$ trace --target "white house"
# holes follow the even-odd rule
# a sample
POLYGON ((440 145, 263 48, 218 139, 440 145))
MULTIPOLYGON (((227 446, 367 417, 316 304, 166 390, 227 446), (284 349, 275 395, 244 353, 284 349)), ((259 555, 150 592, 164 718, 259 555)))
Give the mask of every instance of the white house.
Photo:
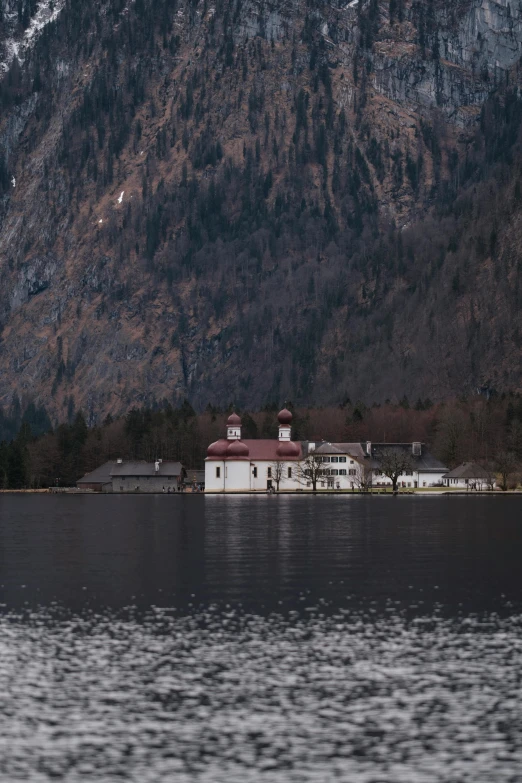
MULTIPOLYGON (((305 457, 312 454, 320 464, 317 486, 318 489, 356 490, 362 489, 371 483, 371 471, 360 443, 332 443, 323 441, 317 442, 307 441, 302 443, 302 449, 305 457)), ((307 489, 312 489, 311 480, 305 484, 307 489)))
POLYGON ((439 486, 443 486, 443 477, 447 472, 447 468, 426 449, 425 444, 420 442, 404 443, 374 443, 366 442, 365 447, 367 456, 372 460, 373 472, 373 478, 372 482, 374 487, 390 487, 392 483, 390 478, 385 475, 382 470, 382 462, 391 455, 396 454, 405 458, 409 461, 410 467, 399 476, 398 486, 402 488, 423 488, 439 486))
POLYGON ((496 489, 497 486, 494 474, 480 465, 470 462, 466 462, 444 475, 443 480, 443 485, 453 489, 481 490, 496 489))

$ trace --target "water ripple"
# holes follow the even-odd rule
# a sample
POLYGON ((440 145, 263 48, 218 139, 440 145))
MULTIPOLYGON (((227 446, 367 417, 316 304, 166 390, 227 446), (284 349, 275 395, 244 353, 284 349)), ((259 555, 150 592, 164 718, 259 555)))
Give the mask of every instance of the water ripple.
POLYGON ((62 616, 57 608, 5 614, 0 619, 0 777, 2 781, 96 781, 237 783, 263 780, 268 783, 345 781, 351 783, 513 783, 522 779, 522 616, 470 616, 454 620, 435 615, 409 620, 400 612, 371 617, 348 609, 323 616, 320 607, 304 616, 296 612, 265 617, 212 606, 186 617, 158 607, 143 617, 110 613, 62 616))

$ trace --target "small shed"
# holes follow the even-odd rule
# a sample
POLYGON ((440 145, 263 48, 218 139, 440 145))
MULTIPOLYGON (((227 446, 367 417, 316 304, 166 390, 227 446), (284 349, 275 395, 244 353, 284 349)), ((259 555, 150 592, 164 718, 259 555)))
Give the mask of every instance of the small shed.
POLYGON ((479 464, 471 462, 465 462, 447 473, 443 477, 443 485, 452 488, 461 488, 471 490, 475 490, 496 489, 496 483, 494 474, 479 464))
POLYGON ((205 470, 187 470, 185 480, 185 486, 193 491, 203 491, 205 487, 205 470))
POLYGON ((112 492, 112 484, 111 471, 116 462, 113 461, 108 461, 91 472, 86 474, 80 479, 76 483, 77 488, 85 491, 104 492, 112 492))

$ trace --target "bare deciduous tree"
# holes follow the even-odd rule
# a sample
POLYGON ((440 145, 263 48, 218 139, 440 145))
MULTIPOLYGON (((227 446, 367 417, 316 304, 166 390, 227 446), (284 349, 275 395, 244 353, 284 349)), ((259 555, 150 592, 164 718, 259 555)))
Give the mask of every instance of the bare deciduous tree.
POLYGON ((488 490, 492 491, 495 487, 496 475, 494 466, 489 462, 481 462, 482 466, 486 472, 486 476, 484 480, 488 490))
POLYGON ((385 448, 376 455, 378 460, 380 469, 384 475, 388 477, 392 482, 393 493, 397 493, 397 483, 400 476, 405 473, 412 471, 413 467, 411 456, 405 451, 401 449, 385 448))
POLYGON ((318 479, 324 475, 324 466, 321 456, 312 451, 301 461, 296 465, 296 478, 299 483, 306 485, 312 483, 312 491, 316 492, 318 479))
POLYGON ((501 480, 500 485, 503 491, 507 491, 510 476, 515 472, 517 464, 516 456, 514 453, 507 451, 501 451, 497 453, 495 460, 495 469, 500 475, 501 480))
POLYGON ((279 491, 279 486, 281 481, 284 477, 284 472, 286 463, 282 461, 277 460, 272 463, 271 468, 271 479, 275 482, 277 491, 279 491))
POLYGON ((355 468, 356 472, 354 476, 350 477, 356 487, 362 492, 367 492, 372 487, 373 473, 373 468, 369 462, 360 463, 356 461, 356 466, 355 468))

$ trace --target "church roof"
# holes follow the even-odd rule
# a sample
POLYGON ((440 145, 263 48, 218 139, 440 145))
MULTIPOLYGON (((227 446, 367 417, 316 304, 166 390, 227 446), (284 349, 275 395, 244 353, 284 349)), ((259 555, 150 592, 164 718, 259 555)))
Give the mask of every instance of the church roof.
MULTIPOLYGON (((291 461, 298 461, 302 456, 302 451, 300 442, 296 441, 292 441, 298 448, 297 452, 295 456, 286 456, 282 457, 277 454, 277 450, 282 442, 277 439, 241 439, 241 443, 247 445, 250 461, 282 461, 286 462, 291 461)), ((207 456, 207 460, 214 460, 221 461, 224 459, 235 459, 231 457, 216 456, 212 454, 207 456)))

